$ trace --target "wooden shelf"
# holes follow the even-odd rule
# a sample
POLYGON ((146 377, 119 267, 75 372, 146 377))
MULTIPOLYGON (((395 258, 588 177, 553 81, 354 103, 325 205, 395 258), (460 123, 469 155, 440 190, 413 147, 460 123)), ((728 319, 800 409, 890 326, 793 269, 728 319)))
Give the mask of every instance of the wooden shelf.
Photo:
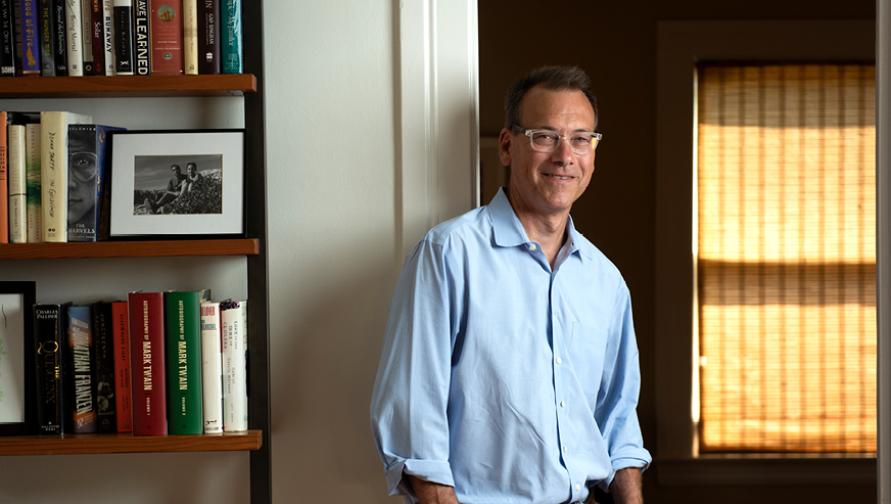
POLYGON ((259 254, 259 239, 247 238, 249 239, 213 239, 150 241, 113 241, 78 243, 44 243, 22 244, 0 244, 0 260, 73 259, 123 257, 169 257, 192 256, 246 256, 259 254))
POLYGON ((125 434, 70 435, 62 437, 50 436, 20 436, 0 437, 0 456, 72 455, 79 454, 145 453, 154 452, 202 452, 259 450, 262 445, 262 432, 258 430, 250 430, 243 433, 230 433, 215 435, 136 436, 125 434))
POLYGON ((0 98, 38 98, 53 97, 86 98, 158 96, 212 96, 239 95, 256 92, 257 88, 256 76, 250 74, 222 74, 218 75, 140 76, 29 77, 0 78, 0 98))

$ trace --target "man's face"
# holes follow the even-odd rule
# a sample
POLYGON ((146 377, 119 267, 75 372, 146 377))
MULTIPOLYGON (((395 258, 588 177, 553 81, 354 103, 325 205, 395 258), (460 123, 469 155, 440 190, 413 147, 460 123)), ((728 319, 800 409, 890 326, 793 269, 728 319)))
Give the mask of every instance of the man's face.
MULTIPOLYGON (((557 215, 568 212, 573 204, 587 188, 594 170, 595 150, 582 155, 575 154, 566 140, 562 139, 554 152, 548 153, 532 150, 529 138, 522 133, 514 133, 507 129, 502 129, 499 140, 499 156, 502 164, 511 166, 509 189, 512 205, 519 214, 533 214, 543 216, 557 215)), ((594 130, 595 118, 593 108, 583 92, 576 90, 549 90, 535 86, 527 92, 521 102, 520 111, 521 127, 532 129, 550 129, 566 136, 576 131, 590 131, 594 130)))
POLYGON ((96 159, 95 154, 88 152, 76 152, 71 154, 69 161, 70 174, 69 179, 68 218, 70 223, 75 223, 79 221, 89 212, 93 210, 95 204, 96 178, 96 159))

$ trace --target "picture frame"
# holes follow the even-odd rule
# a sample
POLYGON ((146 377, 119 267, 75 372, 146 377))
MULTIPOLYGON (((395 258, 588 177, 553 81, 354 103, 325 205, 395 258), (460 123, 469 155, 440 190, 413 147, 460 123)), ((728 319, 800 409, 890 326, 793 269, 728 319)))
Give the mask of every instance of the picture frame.
POLYGON ((224 130, 153 130, 112 132, 111 137, 109 235, 111 239, 128 239, 136 237, 193 237, 201 235, 244 235, 244 130, 228 129, 224 130))
POLYGON ((0 436, 22 435, 33 434, 37 432, 36 374, 34 354, 33 311, 36 300, 36 283, 32 281, 0 281, 0 436))

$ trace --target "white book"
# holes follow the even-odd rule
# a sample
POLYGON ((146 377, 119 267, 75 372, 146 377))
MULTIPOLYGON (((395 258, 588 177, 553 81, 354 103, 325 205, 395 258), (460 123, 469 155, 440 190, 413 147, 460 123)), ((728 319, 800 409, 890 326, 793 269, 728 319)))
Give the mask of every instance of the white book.
POLYGON ((94 70, 93 67, 94 61, 92 41, 92 4, 91 0, 81 0, 81 6, 82 44, 83 63, 84 75, 92 75, 94 70))
POLYGON ((204 433, 220 433, 224 432, 223 423, 223 386, 222 363, 222 350, 219 303, 206 301, 200 304, 201 324, 202 384, 204 427, 204 433))
POLYGON ((67 54, 68 76, 83 76, 83 34, 81 0, 65 0, 65 8, 67 35, 67 54))
POLYGON ((182 6, 183 12, 183 55, 184 73, 188 75, 198 75, 198 13, 197 0, 183 0, 182 6))
POLYGON ((45 242, 67 242, 68 218, 68 128, 69 124, 87 124, 92 122, 91 116, 61 111, 45 111, 40 113, 41 127, 41 198, 43 237, 45 242))
POLYGON ((247 396, 247 364, 246 360, 247 344, 246 309, 246 301, 223 301, 220 307, 222 339, 223 397, 223 410, 224 418, 223 427, 225 432, 237 432, 246 431, 248 427, 247 396))
POLYGON ((115 53, 114 49, 113 16, 113 0, 102 0, 103 12, 103 35, 104 39, 105 69, 104 74, 107 76, 115 76, 115 53))
POLYGON ((26 213, 27 225, 27 243, 38 243, 43 241, 41 194, 41 129, 39 123, 27 123, 25 127, 26 157, 26 177, 27 209, 26 213))
POLYGON ((26 195, 25 126, 13 124, 8 126, 8 145, 9 157, 8 161, 9 175, 8 181, 9 185, 9 230, 11 243, 27 243, 26 195))

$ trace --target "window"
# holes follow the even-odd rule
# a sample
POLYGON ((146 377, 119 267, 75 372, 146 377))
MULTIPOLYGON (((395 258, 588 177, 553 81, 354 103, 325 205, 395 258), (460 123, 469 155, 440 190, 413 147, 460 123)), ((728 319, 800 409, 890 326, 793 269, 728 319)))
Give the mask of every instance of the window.
POLYGON ((699 440, 701 452, 875 452, 876 440, 875 164, 875 74, 874 65, 703 65, 699 67, 697 177, 698 232, 697 247, 699 368, 701 410, 699 440))

